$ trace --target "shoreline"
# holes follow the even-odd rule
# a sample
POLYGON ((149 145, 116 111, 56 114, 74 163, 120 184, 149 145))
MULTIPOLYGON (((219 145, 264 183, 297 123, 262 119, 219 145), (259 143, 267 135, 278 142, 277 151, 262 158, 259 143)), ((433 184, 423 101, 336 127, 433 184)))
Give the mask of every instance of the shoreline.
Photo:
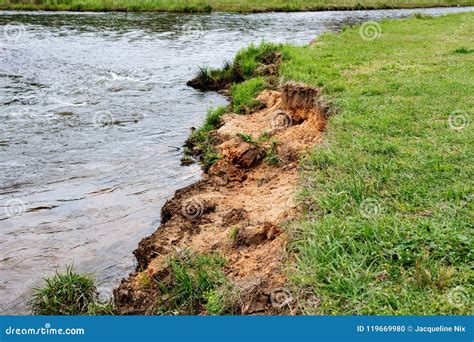
POLYGON ((473 203, 463 175, 468 173, 469 109, 473 99, 465 96, 472 83, 464 76, 472 50, 469 45, 471 12, 437 17, 417 15, 407 19, 372 23, 376 36, 369 35, 360 25, 337 34, 325 34, 304 48, 285 45, 275 50, 273 46, 250 47, 238 53, 233 63, 220 70, 203 69, 193 84, 202 88, 230 87, 232 102, 228 111, 211 111, 203 126, 191 135, 190 153, 198 156, 207 169, 203 180, 177 192, 162 209, 162 227, 141 242, 135 254, 140 265, 114 292, 119 314, 407 314, 468 314, 469 302, 453 303, 454 292, 468 293, 469 238, 463 239, 469 228, 469 206, 473 203), (325 134, 326 121, 333 108, 321 95, 321 88, 340 113, 331 117, 331 129, 325 134), (449 80, 445 82, 430 63, 433 58, 449 80), (405 41, 406 31, 417 32, 412 43, 405 41), (443 163, 443 168, 433 167, 433 158, 443 163), (298 190, 298 205, 292 199, 298 190), (433 45, 441 51, 433 55, 433 45), (421 300, 428 306, 419 307, 421 300), (435 44, 441 39, 445 45, 435 44))
MULTIPOLYGON (((288 238, 284 228, 301 211, 294 199, 298 186, 300 156, 322 140, 329 114, 329 106, 321 106, 324 102, 320 90, 300 83, 288 82, 256 90, 258 105, 253 105, 253 97, 238 111, 235 106, 236 96, 232 96, 229 107, 209 112, 204 127, 212 121, 214 127, 193 133, 187 143, 188 154, 196 156, 204 169, 204 179, 177 191, 161 210, 161 226, 150 236, 143 239, 134 253, 138 263, 137 269, 114 290, 115 303, 119 314, 283 314, 296 313, 284 304, 290 285, 283 270, 288 238), (194 273, 201 273, 200 266, 188 260, 217 256, 225 260, 219 268, 221 280, 200 297, 175 300, 174 289, 181 287, 175 265, 191 280, 194 273), (208 307, 214 297, 219 298, 218 304, 208 307), (156 298, 164 297, 161 307, 156 305, 156 298), (209 153, 216 157, 209 162, 209 153), (205 138, 195 139, 204 134, 205 138)), ((279 48, 263 44, 258 47, 250 47, 244 54, 255 49, 267 57, 255 70, 273 79, 277 76, 281 55, 273 50, 279 48), (264 52, 272 49, 272 58, 264 52)), ((246 82, 220 83, 220 89, 229 89, 246 82)), ((253 81, 253 76, 246 81, 253 81)))

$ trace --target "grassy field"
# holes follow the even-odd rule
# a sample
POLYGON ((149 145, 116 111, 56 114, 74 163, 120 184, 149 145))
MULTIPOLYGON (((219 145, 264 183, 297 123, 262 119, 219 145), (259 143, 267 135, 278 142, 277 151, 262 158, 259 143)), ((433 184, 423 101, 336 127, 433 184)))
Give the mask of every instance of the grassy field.
POLYGON ((326 314, 471 314, 473 309, 474 278, 472 269, 473 257, 473 164, 474 139, 472 117, 474 105, 474 13, 432 18, 420 15, 412 19, 387 21, 344 30, 341 34, 325 34, 311 47, 283 47, 290 58, 282 67, 281 74, 287 79, 300 81, 323 88, 326 94, 341 111, 330 119, 325 146, 318 146, 302 161, 303 177, 300 198, 308 211, 292 229, 292 250, 297 260, 289 272, 297 289, 305 289, 321 300, 321 306, 305 305, 306 313, 326 314))
POLYGON ((277 0, 263 0, 259 1, 241 0, 0 0, 0 9, 31 10, 58 10, 81 11, 158 11, 181 12, 205 12, 218 11, 241 12, 286 11, 325 10, 348 9, 406 8, 446 6, 463 6, 474 5, 474 0, 295 0, 291 1, 277 0))
POLYGON ((301 218, 289 226, 291 263, 287 273, 294 287, 292 292, 302 312, 308 314, 350 315, 369 314, 471 314, 473 309, 474 277, 473 270, 473 164, 474 139, 472 117, 474 102, 474 13, 437 17, 418 14, 408 19, 365 23, 360 26, 345 29, 339 34, 326 33, 309 46, 302 47, 261 44, 239 52, 234 62, 222 70, 207 70, 199 77, 224 83, 224 79, 236 79, 235 70, 247 70, 241 82, 231 86, 232 110, 250 106, 256 94, 269 83, 255 72, 257 62, 271 50, 280 49, 284 60, 279 71, 281 81, 292 80, 322 88, 325 97, 339 113, 330 118, 324 144, 316 147, 301 160, 302 176, 299 199, 306 209, 301 218))

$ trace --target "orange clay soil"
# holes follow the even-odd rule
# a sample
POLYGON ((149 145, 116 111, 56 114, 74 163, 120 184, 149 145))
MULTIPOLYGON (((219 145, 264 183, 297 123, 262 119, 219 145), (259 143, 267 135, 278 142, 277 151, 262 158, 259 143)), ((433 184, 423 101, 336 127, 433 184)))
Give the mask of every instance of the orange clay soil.
POLYGON ((154 314, 159 289, 154 286, 140 287, 140 278, 145 272, 147 276, 164 282, 169 274, 167 259, 185 249, 200 253, 219 252, 227 261, 224 271, 228 279, 241 290, 240 307, 237 311, 242 314, 266 314, 285 313, 280 309, 276 309, 269 298, 279 289, 285 287, 286 280, 283 269, 287 237, 280 225, 296 216, 298 210, 293 199, 299 181, 298 158, 309 147, 320 142, 326 125, 327 109, 321 105, 319 90, 297 83, 285 83, 279 91, 263 91, 258 98, 265 105, 264 109, 247 115, 225 114, 222 119, 223 126, 212 133, 217 142, 216 147, 222 157, 209 170, 201 181, 178 191, 162 208, 161 227, 150 236, 142 240, 134 253, 138 261, 137 272, 130 274, 114 292, 117 308, 121 314, 154 314), (244 142, 239 133, 245 133, 254 139, 250 142, 244 142), (265 157, 273 147, 273 163, 265 157), (259 139, 263 132, 267 132, 268 139, 259 139), (232 230, 239 232, 231 239, 232 230))

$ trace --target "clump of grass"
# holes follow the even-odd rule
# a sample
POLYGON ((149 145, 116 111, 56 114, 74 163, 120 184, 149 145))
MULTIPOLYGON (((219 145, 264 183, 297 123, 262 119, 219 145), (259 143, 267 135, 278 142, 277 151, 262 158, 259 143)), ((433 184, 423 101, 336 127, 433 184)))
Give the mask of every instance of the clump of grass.
POLYGON ((204 143, 209 140, 208 134, 214 130, 218 129, 221 125, 221 119, 222 115, 226 112, 226 107, 222 106, 213 109, 209 109, 207 114, 203 125, 198 129, 191 134, 187 140, 186 144, 188 147, 193 146, 197 146, 200 144, 204 143))
POLYGON ((88 275, 76 273, 72 266, 67 266, 64 272, 56 272, 51 278, 45 278, 45 287, 34 289, 33 297, 28 304, 35 315, 88 315, 113 314, 114 310, 113 304, 109 302, 104 303, 99 301, 98 296, 97 288, 93 279, 88 275))
POLYGON ((223 67, 218 69, 214 68, 204 67, 200 67, 198 72, 194 79, 188 82, 188 85, 198 89, 210 91, 220 90, 226 88, 230 84, 234 82, 239 82, 243 79, 237 74, 236 74, 232 64, 228 62, 225 62, 223 67))
POLYGON ((279 64, 281 57, 281 51, 282 45, 268 42, 262 42, 258 45, 252 44, 246 48, 239 51, 235 57, 233 66, 237 74, 241 75, 245 80, 256 76, 255 73, 258 67, 262 65, 279 64))
POLYGON ((215 289, 208 292, 205 295, 206 302, 205 307, 207 314, 212 315, 224 315, 235 314, 238 307, 238 303, 240 299, 240 292, 238 288, 228 282, 220 286, 215 289))
POLYGON ((278 64, 282 58, 281 53, 282 45, 275 44, 267 42, 263 42, 259 45, 252 45, 239 51, 232 63, 226 62, 222 68, 217 69, 215 68, 201 67, 195 78, 187 83, 188 85, 201 90, 218 90, 225 89, 234 84, 253 78, 256 74, 258 67, 273 64, 278 64))
POLYGON ((153 283, 153 281, 146 271, 141 271, 143 272, 140 272, 137 278, 139 282, 139 288, 143 290, 152 287, 153 283))
POLYGON ((281 162, 281 160, 277 152, 278 141, 272 141, 271 145, 267 148, 266 153, 264 160, 269 164, 275 166, 279 165, 281 162))
POLYGON ((237 239, 239 232, 239 228, 237 226, 233 226, 230 231, 229 233, 229 237, 232 243, 234 243, 237 239))
POLYGON ((168 279, 157 283, 160 292, 157 305, 157 311, 163 314, 178 313, 197 314, 202 312, 208 305, 211 312, 220 312, 224 307, 228 307, 224 303, 226 299, 222 297, 224 289, 230 285, 224 274, 222 269, 227 261, 218 254, 200 254, 184 252, 172 257, 169 261, 170 275, 168 279))
POLYGON ((255 98, 266 86, 266 79, 263 77, 255 77, 257 78, 250 79, 242 83, 236 84, 231 87, 232 106, 232 110, 237 113, 244 113, 249 112, 259 106, 261 102, 255 98))
POLYGON ((211 144, 206 144, 205 146, 204 144, 203 152, 201 156, 201 159, 204 169, 207 170, 219 160, 222 158, 221 156, 215 147, 211 144))
POLYGON ((453 51, 457 54, 469 54, 474 52, 474 50, 473 49, 469 49, 465 47, 461 47, 456 49, 453 51))
POLYGON ((239 133, 237 133, 237 135, 242 141, 255 145, 257 144, 257 142, 251 135, 241 132, 239 133))
POLYGON ((204 124, 190 135, 185 144, 185 154, 191 155, 199 157, 202 162, 205 169, 209 169, 215 162, 221 158, 214 146, 214 140, 210 133, 221 126, 221 117, 226 111, 226 107, 217 107, 219 108, 209 110, 206 117, 204 124))
POLYGON ((261 133, 258 139, 259 142, 265 142, 269 141, 270 137, 270 133, 267 131, 265 131, 261 133))

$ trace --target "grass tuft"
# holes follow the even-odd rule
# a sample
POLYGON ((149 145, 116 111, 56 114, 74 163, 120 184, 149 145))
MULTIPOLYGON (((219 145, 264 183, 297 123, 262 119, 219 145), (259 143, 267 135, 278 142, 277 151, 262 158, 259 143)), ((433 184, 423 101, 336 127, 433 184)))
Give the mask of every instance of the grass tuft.
POLYGON ((210 314, 221 314, 230 309, 230 297, 225 295, 230 291, 231 287, 222 270, 226 262, 220 255, 212 253, 210 254, 197 254, 186 251, 169 259, 170 277, 164 282, 159 282, 157 287, 161 290, 158 298, 157 311, 162 314, 169 314, 178 312, 192 314, 198 314, 207 309, 210 314))
POLYGON ((189 136, 185 144, 186 148, 185 152, 189 155, 191 155, 199 157, 205 169, 208 170, 215 162, 221 158, 214 146, 214 140, 211 134, 212 132, 220 127, 222 115, 226 112, 227 108, 225 107, 217 107, 219 108, 209 110, 203 125, 189 136))
POLYGON ((56 272, 54 276, 45 279, 45 287, 34 289, 34 293, 32 298, 29 303, 32 311, 35 315, 95 315, 114 314, 114 309, 113 304, 109 302, 100 302, 98 298, 98 293, 94 281, 90 276, 76 273, 72 266, 67 266, 64 272, 56 272))
POLYGON ((266 85, 266 79, 263 77, 256 77, 248 80, 242 83, 234 84, 231 88, 232 105, 232 110, 237 113, 247 113, 251 111, 261 105, 260 101, 255 98, 259 93, 265 89, 266 85))

